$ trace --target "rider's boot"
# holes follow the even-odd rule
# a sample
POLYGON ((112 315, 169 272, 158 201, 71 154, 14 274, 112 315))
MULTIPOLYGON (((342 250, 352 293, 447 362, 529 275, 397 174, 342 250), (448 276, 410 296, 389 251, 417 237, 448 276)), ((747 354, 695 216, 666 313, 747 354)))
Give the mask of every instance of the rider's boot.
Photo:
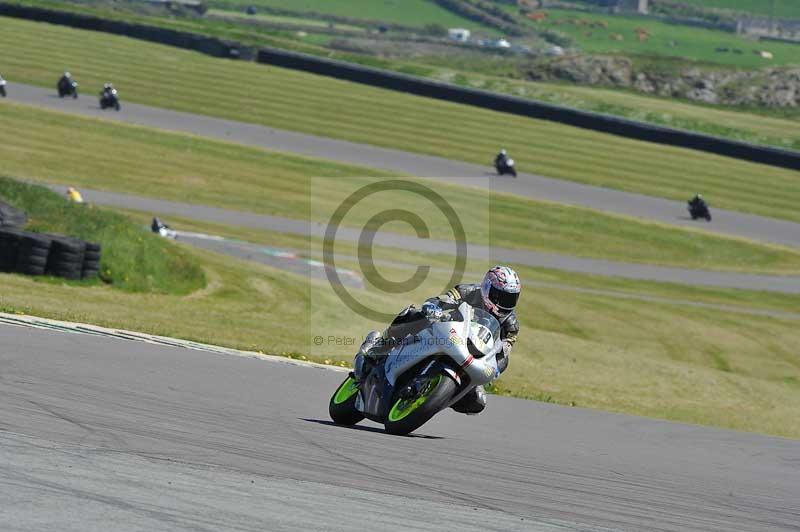
POLYGON ((372 331, 367 336, 360 347, 354 358, 353 367, 354 367, 353 376, 355 380, 360 381, 367 376, 377 359, 376 352, 385 344, 381 331, 372 331))
POLYGON ((471 390, 451 407, 451 408, 457 412, 469 415, 476 415, 482 412, 485 408, 487 403, 486 394, 482 386, 477 386, 471 390))

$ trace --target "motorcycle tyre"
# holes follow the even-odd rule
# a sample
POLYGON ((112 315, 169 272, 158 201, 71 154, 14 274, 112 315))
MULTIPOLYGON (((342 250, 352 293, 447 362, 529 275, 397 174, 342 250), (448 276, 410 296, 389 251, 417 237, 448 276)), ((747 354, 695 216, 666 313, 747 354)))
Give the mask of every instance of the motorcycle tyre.
MULTIPOLYGON (((414 431, 430 420, 433 416, 447 407, 456 390, 456 384, 449 376, 443 373, 439 373, 431 378, 440 378, 435 388, 428 395, 426 400, 414 410, 402 418, 395 420, 390 420, 391 410, 383 425, 387 433, 397 435, 406 435, 414 431)), ((399 386, 392 400, 392 410, 399 400, 399 386)))
POLYGON ((329 414, 331 418, 336 424, 349 426, 354 425, 363 420, 365 416, 354 407, 358 396, 358 390, 346 399, 337 403, 335 400, 340 391, 346 386, 350 385, 353 380, 353 376, 348 376, 340 385, 331 397, 329 404, 329 414))

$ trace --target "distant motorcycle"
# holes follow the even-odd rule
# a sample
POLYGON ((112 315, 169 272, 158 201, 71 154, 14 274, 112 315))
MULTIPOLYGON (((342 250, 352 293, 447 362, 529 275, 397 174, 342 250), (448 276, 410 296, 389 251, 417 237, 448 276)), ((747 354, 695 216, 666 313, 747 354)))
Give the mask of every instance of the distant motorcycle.
POLYGON ((711 222, 712 218, 708 205, 704 202, 700 203, 689 201, 687 208, 693 220, 697 220, 699 218, 704 218, 707 222, 711 222))
POLYGON ((162 222, 156 217, 154 217, 151 223, 151 231, 165 238, 177 239, 177 232, 169 227, 168 225, 162 222))
POLYGON ((6 82, 4 79, 0 78, 0 96, 4 97, 4 99, 7 95, 6 90, 6 82))
POLYGON ((503 161, 495 163, 495 167, 498 175, 502 176, 507 174, 517 178, 517 173, 514 160, 510 158, 508 158, 503 161))
POLYGON ((66 96, 71 96, 75 99, 79 98, 78 97, 78 83, 73 80, 65 81, 62 80, 57 84, 57 88, 60 99, 66 96))
POLYGON ((104 110, 108 108, 113 108, 117 111, 120 111, 120 104, 118 94, 116 89, 112 89, 112 90, 101 93, 100 100, 100 107, 104 110))

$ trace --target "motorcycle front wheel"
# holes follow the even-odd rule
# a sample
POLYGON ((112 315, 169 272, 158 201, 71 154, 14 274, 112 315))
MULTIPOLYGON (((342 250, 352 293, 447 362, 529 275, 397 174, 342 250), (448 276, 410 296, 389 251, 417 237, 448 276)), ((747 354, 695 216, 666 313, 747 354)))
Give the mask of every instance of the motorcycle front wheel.
POLYGON ((359 389, 355 380, 352 376, 348 376, 342 384, 336 390, 330 400, 329 405, 329 414, 331 418, 336 424, 343 425, 353 425, 363 420, 365 416, 355 408, 355 404, 358 394, 359 389))
POLYGON ((386 431, 391 434, 404 435, 411 433, 428 421, 437 413, 446 407, 455 392, 456 384, 446 374, 438 373, 426 377, 419 391, 414 397, 408 398, 399 397, 399 390, 395 393, 390 411, 384 424, 386 431))

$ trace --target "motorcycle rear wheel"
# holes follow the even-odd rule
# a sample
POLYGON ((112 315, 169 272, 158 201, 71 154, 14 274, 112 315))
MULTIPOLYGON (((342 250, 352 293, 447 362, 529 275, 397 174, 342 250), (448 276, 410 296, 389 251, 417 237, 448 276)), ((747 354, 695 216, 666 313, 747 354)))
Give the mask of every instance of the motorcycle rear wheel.
POLYGON ((446 407, 455 392, 456 384, 446 374, 439 373, 428 376, 420 392, 414 397, 410 399, 404 399, 396 393, 390 410, 384 423, 385 430, 390 434, 401 435, 409 434, 431 419, 434 415, 446 407))
POLYGON ((356 381, 352 376, 348 376, 336 390, 330 400, 329 405, 329 414, 331 418, 336 424, 343 425, 353 425, 363 420, 365 416, 355 408, 355 403, 358 396, 358 389, 356 381))

